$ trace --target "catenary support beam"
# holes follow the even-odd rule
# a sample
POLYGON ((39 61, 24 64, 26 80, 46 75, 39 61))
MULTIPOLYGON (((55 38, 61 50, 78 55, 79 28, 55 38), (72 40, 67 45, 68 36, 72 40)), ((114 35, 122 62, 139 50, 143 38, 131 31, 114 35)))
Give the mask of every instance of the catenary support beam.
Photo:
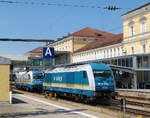
POLYGON ((0 38, 0 41, 11 41, 15 42, 13 41, 18 42, 45 42, 50 43, 54 42, 54 40, 50 40, 42 39, 14 39, 4 38, 0 38))

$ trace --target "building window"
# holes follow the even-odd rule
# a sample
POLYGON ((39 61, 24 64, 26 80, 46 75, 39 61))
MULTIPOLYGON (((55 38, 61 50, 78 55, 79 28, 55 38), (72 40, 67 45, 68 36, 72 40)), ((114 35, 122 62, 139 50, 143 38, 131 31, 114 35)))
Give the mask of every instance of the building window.
POLYGON ((148 72, 142 72, 142 77, 144 81, 144 82, 148 82, 148 72))
POLYGON ((142 18, 140 21, 140 33, 142 33, 146 32, 146 18, 142 18))
POLYGON ((104 52, 104 59, 106 57, 105 54, 105 49, 104 52))
POLYGON ((107 59, 109 56, 109 50, 107 50, 107 59))
POLYGON ((120 49, 118 47, 118 57, 120 54, 120 49))
POLYGON ((145 53, 146 53, 146 45, 144 43, 142 46, 142 52, 145 53))
POLYGON ((134 22, 130 22, 129 25, 129 36, 134 36, 134 22))
POLYGON ((114 47, 114 56, 116 56, 116 49, 114 47))
POLYGON ((134 54, 134 47, 131 47, 131 54, 134 54))
POLYGON ((112 57, 112 49, 110 49, 110 57, 112 57))

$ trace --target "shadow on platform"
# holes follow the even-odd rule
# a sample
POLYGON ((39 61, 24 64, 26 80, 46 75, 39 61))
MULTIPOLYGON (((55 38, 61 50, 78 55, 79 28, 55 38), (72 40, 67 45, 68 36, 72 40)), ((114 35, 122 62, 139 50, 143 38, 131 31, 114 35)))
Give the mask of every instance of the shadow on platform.
POLYGON ((15 90, 13 90, 12 93, 15 94, 24 94, 15 90))
POLYGON ((68 114, 66 115, 77 114, 74 112, 81 112, 87 110, 85 109, 79 109, 71 110, 57 109, 54 111, 48 111, 44 109, 42 109, 42 110, 30 112, 26 112, 14 113, 10 113, 0 114, 0 118, 14 118, 18 117, 19 118, 24 117, 28 117, 35 116, 35 117, 36 118, 36 116, 40 115, 48 115, 53 114, 51 115, 56 114, 66 114, 64 115, 68 114))
MULTIPOLYGON (((12 104, 24 104, 27 103, 19 99, 13 97, 12 100, 12 104)), ((0 116, 0 118, 1 118, 1 117, 0 116)))

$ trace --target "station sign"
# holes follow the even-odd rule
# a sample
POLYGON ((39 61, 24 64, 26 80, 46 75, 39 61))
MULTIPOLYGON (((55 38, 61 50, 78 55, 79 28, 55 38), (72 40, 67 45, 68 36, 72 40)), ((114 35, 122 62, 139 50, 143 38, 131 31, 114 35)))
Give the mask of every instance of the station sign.
POLYGON ((43 47, 43 58, 48 59, 54 58, 54 48, 52 47, 43 47))

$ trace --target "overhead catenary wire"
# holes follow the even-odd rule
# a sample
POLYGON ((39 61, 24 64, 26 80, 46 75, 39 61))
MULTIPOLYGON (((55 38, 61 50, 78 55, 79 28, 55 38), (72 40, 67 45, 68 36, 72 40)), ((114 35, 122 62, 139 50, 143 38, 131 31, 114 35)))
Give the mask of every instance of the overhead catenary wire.
MULTIPOLYGON (((29 1, 31 2, 26 1, 22 1, 8 0, 0 0, 0 5, 2 3, 6 4, 4 3, 9 4, 21 4, 36 5, 47 5, 56 6, 60 7, 58 6, 63 7, 63 6, 66 7, 74 7, 89 8, 101 8, 110 10, 114 10, 112 9, 115 8, 115 6, 106 6, 108 7, 95 6, 91 5, 93 6, 83 5, 68 4, 55 3, 43 2, 33 2, 29 1)), ((122 25, 124 26, 120 26, 109 29, 106 31, 112 32, 110 31, 115 31, 121 29, 123 29, 123 27, 127 27, 129 25, 122 25)), ((129 8, 120 8, 116 7, 117 11, 119 9, 131 9, 129 8)), ((145 9, 148 11, 150 11, 149 9, 145 9)), ((135 21, 134 23, 136 23, 135 21)))
POLYGON ((128 8, 118 8, 120 7, 110 5, 102 7, 103 6, 98 6, 90 5, 92 6, 88 5, 84 5, 72 4, 67 4, 57 3, 43 2, 35 2, 21 1, 7 0, 0 0, 0 3, 7 4, 21 4, 36 5, 41 5, 46 6, 44 5, 48 6, 52 6, 63 7, 71 7, 86 8, 94 8, 101 9, 114 10, 112 11, 124 9, 130 9, 128 8))

